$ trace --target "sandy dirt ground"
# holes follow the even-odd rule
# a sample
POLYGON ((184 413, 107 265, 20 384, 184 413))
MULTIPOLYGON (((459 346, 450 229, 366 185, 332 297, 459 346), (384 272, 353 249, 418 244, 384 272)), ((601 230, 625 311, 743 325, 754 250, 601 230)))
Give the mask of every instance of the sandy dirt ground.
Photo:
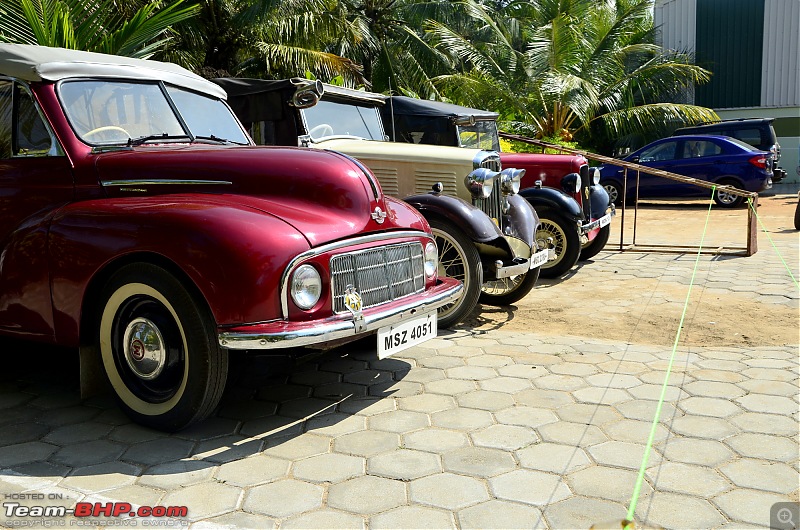
MULTIPOLYGON (((475 330, 533 331, 555 335, 576 335, 619 340, 623 342, 672 345, 675 341, 698 251, 679 253, 619 252, 621 215, 618 210, 608 245, 593 260, 582 262, 563 278, 551 280, 541 279, 534 290, 514 307, 504 308, 481 306, 464 325, 475 330)), ((800 341, 800 312, 798 308, 798 289, 782 262, 787 265, 796 279, 800 279, 798 260, 800 233, 794 229, 793 218, 797 195, 788 191, 759 197, 758 215, 769 236, 759 226, 758 251, 754 256, 700 255, 680 338, 680 344, 703 346, 797 345, 800 341), (752 292, 756 282, 758 294, 752 292)), ((746 247, 747 209, 724 210, 714 206, 708 216, 708 200, 698 200, 680 202, 641 202, 636 218, 636 244, 641 245, 699 245, 708 219, 703 249, 746 247)), ((624 223, 623 247, 633 242, 633 208, 629 206, 624 223)))

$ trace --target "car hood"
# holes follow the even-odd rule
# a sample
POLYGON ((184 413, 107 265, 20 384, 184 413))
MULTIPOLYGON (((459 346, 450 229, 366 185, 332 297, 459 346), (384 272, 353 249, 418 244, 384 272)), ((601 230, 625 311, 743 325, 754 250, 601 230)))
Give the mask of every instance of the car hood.
POLYGON ((101 183, 109 196, 139 196, 196 193, 199 201, 232 201, 239 205, 255 209, 282 219, 303 234, 312 247, 357 234, 395 229, 422 228, 426 225, 417 214, 399 210, 410 207, 385 199, 377 181, 353 161, 338 153, 315 152, 306 149, 246 146, 234 147, 186 145, 182 146, 162 145, 98 154, 95 166, 101 183), (372 216, 377 207, 388 214, 379 224, 372 216))
POLYGON ((500 156, 503 167, 508 167, 523 168, 529 171, 535 171, 536 169, 549 170, 560 170, 565 174, 571 172, 579 172, 581 166, 588 163, 585 157, 581 155, 557 154, 527 153, 509 153, 501 152, 500 156))

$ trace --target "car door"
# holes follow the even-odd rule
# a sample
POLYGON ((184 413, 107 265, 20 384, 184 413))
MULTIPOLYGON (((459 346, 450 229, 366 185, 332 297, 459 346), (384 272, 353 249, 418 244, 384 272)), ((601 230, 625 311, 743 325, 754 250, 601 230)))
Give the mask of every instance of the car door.
MULTIPOLYGON (((712 139, 685 139, 679 147, 680 156, 675 162, 672 170, 676 173, 708 182, 715 182, 726 171, 727 159, 720 144, 712 139)), ((708 195, 706 188, 675 182, 675 189, 681 196, 696 195, 708 195)))
POLYGON ((72 200, 74 187, 72 172, 69 164, 29 90, 21 83, 0 77, 0 329, 21 334, 48 337, 53 335, 53 318, 49 282, 47 236, 49 219, 56 210, 72 200))
MULTIPOLYGON (((672 171, 675 165, 678 154, 678 145, 681 140, 673 140, 669 139, 654 144, 641 150, 637 155, 640 164, 657 169, 672 171)), ((662 177, 650 174, 642 173, 640 177, 640 195, 644 197, 652 197, 669 196, 673 194, 673 185, 675 181, 662 177)), ((631 175, 629 171, 629 179, 631 175)))

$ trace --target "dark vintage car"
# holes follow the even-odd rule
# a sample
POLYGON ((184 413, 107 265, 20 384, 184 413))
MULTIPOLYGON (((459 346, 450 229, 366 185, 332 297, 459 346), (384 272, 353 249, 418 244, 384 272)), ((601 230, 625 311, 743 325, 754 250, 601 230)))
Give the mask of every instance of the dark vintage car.
MULTIPOLYGON (((744 142, 731 137, 704 135, 686 135, 666 138, 655 141, 626 156, 623 160, 716 184, 727 185, 751 192, 758 192, 772 187, 772 153, 759 150, 744 142)), ((709 191, 705 188, 642 172, 639 177, 638 197, 643 198, 676 197, 699 197, 709 195, 709 191)), ((601 173, 601 183, 615 202, 621 203, 624 189, 624 171, 622 167, 611 164, 605 164, 599 168, 601 173)), ((718 189, 714 194, 715 203, 723 207, 736 207, 742 204, 744 197, 718 189)), ((635 175, 629 170, 626 200, 635 198, 635 175)))
POLYGON ((553 249, 554 258, 544 265, 540 274, 544 277, 557 277, 571 269, 579 259, 586 260, 596 255, 608 241, 613 210, 606 192, 599 184, 585 157, 578 155, 519 153, 502 153, 497 125, 497 113, 446 103, 412 98, 404 96, 392 96, 383 108, 383 116, 391 137, 396 141, 403 142, 486 149, 498 151, 503 165, 524 170, 520 194, 535 208, 541 223, 536 235, 540 243, 553 249))
POLYGON ((172 64, 37 46, 0 45, 0 334, 79 348, 83 388, 90 373, 105 373, 124 410, 140 423, 168 430, 179 429, 208 415, 217 405, 225 384, 230 351, 303 347, 322 348, 377 333, 377 355, 386 356, 437 335, 436 309, 459 298, 462 287, 457 280, 437 277, 437 250, 427 222, 409 205, 384 195, 376 178, 358 162, 340 153, 254 146, 226 103, 222 88, 172 64))
POLYGON ((464 285, 464 296, 439 311, 440 326, 446 327, 462 320, 481 302, 492 305, 511 305, 529 293, 538 279, 540 266, 548 260, 549 251, 538 251, 533 237, 538 221, 535 211, 517 193, 523 172, 510 168, 502 169, 498 154, 492 151, 433 146, 414 146, 386 141, 385 125, 379 113, 386 96, 296 78, 276 81, 253 79, 215 79, 228 93, 230 106, 248 129, 256 143, 272 145, 303 145, 311 148, 340 151, 357 158, 373 171, 388 194, 401 198, 419 210, 430 223, 440 251, 440 275, 458 278, 464 285))

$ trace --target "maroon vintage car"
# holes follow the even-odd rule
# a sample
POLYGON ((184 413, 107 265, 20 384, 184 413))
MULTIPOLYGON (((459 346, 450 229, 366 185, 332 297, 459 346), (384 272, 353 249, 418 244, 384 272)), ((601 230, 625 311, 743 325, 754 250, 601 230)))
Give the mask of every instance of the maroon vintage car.
POLYGON ((360 164, 340 153, 254 146, 226 104, 223 89, 175 65, 63 49, 0 44, 0 334, 80 348, 82 377, 104 371, 124 410, 140 423, 174 431, 206 416, 216 407, 227 379, 228 351, 304 347, 322 348, 378 332, 377 354, 384 357, 437 335, 436 309, 460 296, 460 282, 437 278, 437 251, 427 223, 412 207, 384 195, 376 178, 360 164))

